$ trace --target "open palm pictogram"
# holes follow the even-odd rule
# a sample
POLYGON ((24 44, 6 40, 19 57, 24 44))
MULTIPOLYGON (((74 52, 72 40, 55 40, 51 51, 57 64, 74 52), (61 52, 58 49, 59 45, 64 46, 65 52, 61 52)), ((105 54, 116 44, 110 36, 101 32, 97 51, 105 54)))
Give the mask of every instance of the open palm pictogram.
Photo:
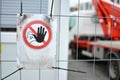
POLYGON ((38 35, 33 34, 34 37, 36 41, 40 43, 44 41, 45 36, 47 32, 46 30, 45 32, 45 27, 44 29, 42 26, 38 27, 37 34, 38 35))

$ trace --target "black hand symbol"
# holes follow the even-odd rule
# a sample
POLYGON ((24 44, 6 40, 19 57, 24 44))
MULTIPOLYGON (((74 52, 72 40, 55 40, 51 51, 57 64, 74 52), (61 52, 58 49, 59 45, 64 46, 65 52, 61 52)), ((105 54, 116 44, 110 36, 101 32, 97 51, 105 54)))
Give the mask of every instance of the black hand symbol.
POLYGON ((45 32, 45 27, 44 29, 41 25, 41 27, 38 27, 37 34, 38 35, 34 35, 33 33, 33 35, 36 41, 40 43, 44 41, 45 36, 47 32, 46 30, 45 32))

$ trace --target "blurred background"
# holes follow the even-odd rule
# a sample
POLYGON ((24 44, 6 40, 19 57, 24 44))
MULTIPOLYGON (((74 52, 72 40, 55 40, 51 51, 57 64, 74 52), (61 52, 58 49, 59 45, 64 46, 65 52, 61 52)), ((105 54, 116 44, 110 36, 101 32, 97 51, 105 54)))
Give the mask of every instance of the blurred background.
MULTIPOLYGON (((61 68, 70 69, 78 71, 82 71, 86 72, 85 74, 81 73, 64 70, 54 70, 56 69, 48 70, 43 70, 39 69, 33 70, 22 70, 18 72, 6 79, 4 80, 59 80, 119 80, 120 78, 120 29, 120 13, 119 15, 120 9, 120 0, 54 0, 53 15, 53 17, 57 18, 57 41, 56 62, 56 66, 61 68)), ((17 49, 16 46, 16 32, 17 14, 21 12, 21 1, 19 0, 0 0, 0 27, 1 33, 0 31, 1 36, 0 43, 0 77, 1 79, 12 72, 17 69, 16 58, 17 49)), ((40 14, 44 14, 49 16, 50 13, 52 0, 24 0, 22 1, 23 5, 23 13, 40 14)))

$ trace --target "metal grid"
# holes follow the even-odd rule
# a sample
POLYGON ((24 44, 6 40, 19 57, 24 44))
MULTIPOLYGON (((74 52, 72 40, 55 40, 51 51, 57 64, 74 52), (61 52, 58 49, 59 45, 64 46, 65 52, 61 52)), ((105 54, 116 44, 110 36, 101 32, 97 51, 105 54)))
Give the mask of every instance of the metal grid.
MULTIPOLYGON (((0 13, 1 17, 1 26, 5 28, 15 28, 16 26, 16 14, 20 13, 20 9, 21 3, 20 5, 21 0, 10 0, 12 1, 6 0, 1 0, 1 15, 0 13)), ((35 1, 31 0, 27 1, 23 0, 22 3, 23 1, 23 12, 26 13, 34 13, 38 14, 36 13, 40 14, 38 13, 43 14, 47 14, 48 10, 48 0, 33 0, 35 1)))
MULTIPOLYGON (((110 66, 109 64, 110 68, 112 64, 111 62, 114 61, 119 61, 120 63, 120 59, 113 59, 112 56, 112 37, 111 39, 111 43, 110 54, 110 58, 106 59, 103 58, 99 59, 98 59, 94 56, 92 59, 84 56, 81 56, 85 58, 83 59, 79 58, 80 53, 81 55, 80 48, 79 49, 78 45, 81 45, 77 43, 76 45, 75 54, 77 55, 72 55, 72 56, 72 59, 70 55, 69 62, 69 66, 68 66, 69 68, 85 70, 88 73, 84 75, 76 74, 72 74, 72 72, 68 73, 68 80, 74 80, 72 79, 77 80, 111 80, 110 77, 110 73, 108 73, 107 68, 109 68, 105 66, 109 65, 105 62, 109 62, 110 66), (70 66, 70 65, 74 65, 75 66, 70 66), (70 77, 71 76, 73 77, 70 77)), ((82 26, 82 27, 86 26, 88 22, 87 21, 90 19, 92 19, 92 15, 90 16, 85 16, 82 14, 84 16, 79 15, 81 14, 83 9, 85 10, 88 10, 89 9, 88 6, 89 5, 85 6, 84 7, 84 9, 83 7, 79 10, 78 11, 77 15, 73 15, 72 17, 76 17, 78 19, 77 28, 75 33, 77 37, 77 38, 79 42, 80 33, 81 33, 80 31, 81 27, 80 21, 85 21, 83 23, 85 24, 83 25, 82 26), (85 23, 86 22, 86 25, 85 23)), ((92 0, 91 1, 91 2, 86 0, 84 0, 88 2, 85 3, 84 1, 84 4, 82 3, 83 1, 81 0, 75 0, 77 3, 80 9, 81 4, 82 5, 86 5, 86 4, 90 3, 91 5, 92 3, 92 0)), ((98 27, 97 23, 94 23, 95 29, 94 28, 95 41, 97 41, 97 27, 98 27)), ((119 4, 120 6, 119 0, 110 0, 112 1, 119 4)), ((109 17, 103 17, 99 16, 99 17, 104 18, 111 18, 109 17)), ((95 51, 93 53, 95 56, 97 52, 95 51)), ((112 14, 113 13, 114 16, 114 8, 112 14)), ((88 30, 84 28, 83 32, 84 30, 88 30)), ((89 51, 89 49, 86 50, 89 51)), ((114 3, 113 6, 114 7, 114 3)), ((115 80, 117 80, 116 78, 115 80)), ((71 3, 72 5, 72 2, 71 3)), ((72 54, 72 51, 71 53, 72 54)))
MULTIPOLYGON (((60 47, 57 51, 58 55, 57 57, 57 61, 55 62, 60 62, 56 65, 59 66, 60 66, 59 63, 69 62, 68 68, 74 69, 77 70, 84 70, 88 73, 87 74, 83 74, 83 75, 78 73, 68 72, 68 80, 72 80, 73 78, 71 78, 71 74, 74 77, 74 76, 77 77, 73 80, 99 80, 99 78, 102 79, 99 77, 103 77, 102 76, 98 77, 97 77, 99 74, 96 75, 97 71, 96 73, 98 67, 96 67, 97 63, 98 65, 100 61, 101 62, 103 63, 100 63, 100 65, 104 65, 105 64, 102 62, 108 61, 109 61, 111 65, 111 61, 114 61, 111 58, 111 55, 110 58, 110 59, 96 59, 95 57, 92 59, 78 59, 79 51, 78 53, 79 48, 78 50, 78 45, 77 43, 76 59, 69 58, 69 60, 63 60, 65 59, 61 60, 59 59, 61 55, 60 54, 60 47), (88 64, 87 67, 83 65, 84 64, 84 62, 86 62, 88 64), (81 66, 80 67, 79 69, 78 66, 78 65, 80 62, 81 66), (92 67, 88 67, 91 65, 92 65, 92 67), (70 66, 70 65, 74 65, 75 66, 70 66), (83 63, 82 65, 81 63, 83 63), (76 74, 74 75, 72 74, 76 74), (90 73, 91 75, 89 75, 90 73), (87 68, 84 68, 85 67, 87 68), (90 69, 87 69, 88 68, 90 69), (77 75, 79 76, 76 76, 77 75), (92 79, 91 77, 92 76, 92 79)), ((58 33, 62 32, 61 31, 60 27, 61 28, 60 22, 61 24, 61 21, 62 23, 61 18, 70 18, 71 16, 72 15, 60 14, 62 15, 56 14, 54 15, 52 15, 58 18, 59 19, 59 23, 57 24, 59 24, 58 31, 59 29, 58 33)), ((39 75, 41 75, 40 70, 36 71, 38 70, 33 70, 29 71, 32 72, 33 78, 34 76, 33 80, 41 80, 41 76, 39 75), (35 76, 38 75, 40 76, 35 76), (39 74, 36 74, 37 73, 39 74)), ((82 16, 78 14, 81 13, 81 10, 79 10, 77 16, 73 16, 76 17, 78 20, 79 23, 80 19, 81 18, 85 19, 89 19, 92 17, 86 16, 82 16)), ((24 76, 24 78, 26 74, 24 72, 23 75, 21 70, 20 72, 18 72, 19 75, 17 79, 21 80, 25 80, 20 76, 24 76)), ((2 62, 10 63, 14 63, 17 61, 13 60, 2 60, 2 62)), ((78 28, 76 32, 78 37, 79 35, 79 29, 80 25, 78 22, 77 27, 78 28)), ((42 13, 43 10, 44 12, 43 7, 40 6, 40 12, 37 13, 42 13)), ((58 13, 61 13, 61 6, 65 4, 61 4, 61 1, 63 0, 60 0, 60 12, 58 13)), ((5 14, 1 13, 1 15, 8 15, 12 15, 16 16, 16 14, 5 14)), ((102 80, 110 80, 110 76, 107 76, 109 77, 102 80)), ((58 42, 60 42, 61 38, 60 40, 60 35, 59 33, 58 42)), ((56 70, 57 74, 59 75, 59 71, 60 70, 56 70)), ((40 0, 40 5, 41 3, 44 0, 40 0)), ((58 76, 57 75, 57 80, 59 80, 59 76, 58 76)), ((78 0, 78 3, 82 2, 80 1, 82 0, 78 0)), ((3 77, 2 74, 2 69, 1 72, 1 77, 3 77)), ((58 47, 59 46, 62 44, 58 43, 58 47)), ((97 27, 97 26, 98 25, 94 24, 95 27, 97 27)), ((2 1, 4 0, 1 0, 1 4, 2 6, 2 1)), ((96 28, 95 29, 95 35, 96 33, 96 28)), ((97 40, 96 36, 95 39, 96 40, 97 40)), ((80 4, 77 5, 80 6, 80 4)), ((20 11, 16 12, 19 13, 19 12, 20 11)), ((1 18, 1 17, 0 15, 0 20, 1 18)), ((96 54, 96 52, 93 53, 96 54)), ((118 59, 117 59, 118 61, 120 60, 118 59)), ((28 74, 27 77, 29 77, 28 74)), ((6 25, 5 23, 4 25, 6 25)), ((13 25, 15 25, 14 23, 13 25)), ((111 45, 112 47, 112 44, 111 45)))
MULTIPOLYGON (((15 28, 16 24, 15 26, 16 17, 17 13, 20 13, 20 2, 22 1, 18 0, 17 1, 15 0, 10 1, 8 0, 1 0, 1 1, 0 5, 1 3, 0 11, 1 9, 0 15, 1 23, 0 27, 1 25, 1 31, 4 32, 10 32, 10 34, 12 34, 11 32, 16 32, 16 26, 15 28), (8 11, 6 9, 7 7, 8 11), (14 5, 15 4, 17 5, 14 5), (18 9, 15 9, 16 8, 18 9), (10 9, 12 10, 9 10, 10 9)), ((1 54, 0 58, 2 63, 0 67, 1 67, 0 70, 1 73, 0 74, 1 75, 0 78, 2 78, 9 74, 15 70, 16 70, 16 61, 15 57, 16 57, 15 53, 17 52, 16 49, 16 44, 13 40, 12 44, 11 42, 5 43, 4 41, 2 44, 2 53, 6 53, 5 54, 1 54), (7 55, 10 54, 9 56, 7 55)), ((35 80, 49 80, 51 78, 53 80, 53 79, 58 80, 60 79, 59 75, 61 71, 57 70, 23 70, 21 71, 20 69, 20 71, 15 74, 14 74, 6 79, 7 80, 15 80, 13 79, 20 80, 28 79, 35 80), (57 73, 57 77, 55 76, 57 73), (47 73, 47 78, 46 76, 47 73), (52 73, 52 78, 51 76, 52 73)), ((27 13, 44 14, 48 14, 49 16, 48 11, 49 6, 48 4, 48 0, 40 0, 32 1, 34 0, 25 1, 23 0, 23 13, 27 13)), ((58 12, 54 15, 53 16, 57 17, 59 22, 58 23, 58 42, 57 45, 60 46, 60 35, 62 34, 59 34, 61 32, 60 30, 61 22, 60 24, 61 19, 59 18, 62 16, 58 15, 62 12, 58 10, 58 12)), ((61 65, 59 63, 59 59, 60 49, 57 49, 57 54, 59 55, 55 58, 57 58, 56 64, 57 66, 61 65)), ((61 4, 57 5, 55 6, 60 7, 61 7, 61 4)), ((61 1, 59 2, 61 3, 61 1)))

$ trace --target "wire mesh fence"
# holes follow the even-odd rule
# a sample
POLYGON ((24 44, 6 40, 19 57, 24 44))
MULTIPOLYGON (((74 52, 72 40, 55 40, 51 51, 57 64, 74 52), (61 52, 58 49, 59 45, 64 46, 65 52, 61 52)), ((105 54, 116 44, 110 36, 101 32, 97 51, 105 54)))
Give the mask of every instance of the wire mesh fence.
MULTIPOLYGON (((57 42, 58 47, 56 59, 56 63, 58 67, 54 70, 23 70, 18 72, 9 78, 5 79, 8 80, 22 80, 26 79, 33 80, 47 80, 50 78, 54 80, 56 76, 56 80, 60 80, 62 79, 60 75, 64 76, 63 73, 68 73, 67 80, 112 80, 111 77, 116 79, 113 80, 117 80, 120 76, 118 72, 116 70, 120 71, 119 70, 119 68, 120 64, 116 64, 120 62, 119 56, 120 50, 114 51, 113 50, 114 43, 112 42, 112 38, 108 39, 107 40, 107 41, 111 42, 109 47, 103 54, 104 48, 102 48, 104 47, 85 44, 87 47, 86 49, 83 44, 82 49, 81 47, 81 43, 80 45, 79 40, 84 40, 86 41, 82 43, 86 43, 88 41, 95 41, 93 42, 102 41, 106 41, 106 38, 103 35, 102 29, 101 25, 97 22, 96 16, 92 0, 84 0, 86 1, 80 0, 74 0, 72 3, 72 0, 68 0, 70 3, 70 6, 67 11, 71 10, 70 11, 70 14, 65 14, 63 11, 63 5, 65 5, 67 8, 69 5, 68 5, 63 4, 64 0, 60 0, 60 1, 59 5, 55 6, 57 4, 54 4, 54 7, 60 7, 58 13, 54 14, 53 13, 53 17, 57 17, 58 21, 58 44, 57 42), (60 51, 65 49, 60 49, 60 45, 63 45, 64 43, 69 45, 68 52, 69 53, 63 53, 68 55, 68 60, 63 54, 59 54, 65 51, 60 51), (60 38, 63 29, 60 28, 69 29, 69 39, 62 39, 60 38), (67 26, 66 25, 62 25, 60 24, 65 22, 64 21, 69 19, 69 28, 63 28, 67 26), (66 65, 67 61, 68 63, 68 69, 61 68, 57 68, 62 65, 66 65), (72 40, 74 43, 74 41, 75 38, 77 43, 73 46, 71 48, 70 44, 72 40), (87 73, 86 74, 76 73, 82 70, 87 73), (115 55, 117 51, 117 57, 119 58, 114 58, 116 57, 112 55, 115 53, 115 55), (66 40, 68 40, 68 43, 63 42, 66 40), (112 70, 114 66, 115 71, 112 71, 112 70), (62 71, 67 69, 67 72, 62 71), (76 1, 75 5, 72 4, 76 1), (107 54, 111 54, 108 57, 107 54), (82 53, 87 53, 83 55, 82 54, 82 53), (46 73, 47 75, 49 77, 46 77, 46 73), (52 76, 51 78, 51 74, 53 74, 52 76), (53 75, 57 74, 57 76, 53 75), (63 43, 61 44, 62 41, 63 43), (62 59, 60 58, 63 57, 62 59), (63 70, 58 70, 61 69, 63 70)), ((16 31, 16 15, 21 12, 20 11, 20 0, 1 0, 0 3, 1 7, 0 12, 0 23, 1 31, 16 31)), ((1 57, 1 78, 5 77, 8 74, 15 70, 16 70, 16 61, 15 57, 16 49, 16 43, 13 44, 9 43, 5 44, 3 43, 2 49, 4 49, 0 57, 1 57)), ((23 13, 31 13, 44 14, 48 14, 48 5, 49 1, 47 0, 34 0, 25 1, 23 0, 23 13)), ((100 17, 104 19, 110 18, 111 17, 99 16, 100 17)), ((119 4, 120 6, 120 4, 119 0, 117 0, 113 2, 119 4)), ((114 8, 112 14, 113 16, 114 14, 114 8)), ((107 42, 103 43, 99 43, 102 44, 106 44, 107 42)), ((114 7, 114 3, 112 6, 114 7)), ((116 19, 120 19, 120 18, 116 18, 116 19)), ((120 46, 119 44, 118 47, 120 46)))

